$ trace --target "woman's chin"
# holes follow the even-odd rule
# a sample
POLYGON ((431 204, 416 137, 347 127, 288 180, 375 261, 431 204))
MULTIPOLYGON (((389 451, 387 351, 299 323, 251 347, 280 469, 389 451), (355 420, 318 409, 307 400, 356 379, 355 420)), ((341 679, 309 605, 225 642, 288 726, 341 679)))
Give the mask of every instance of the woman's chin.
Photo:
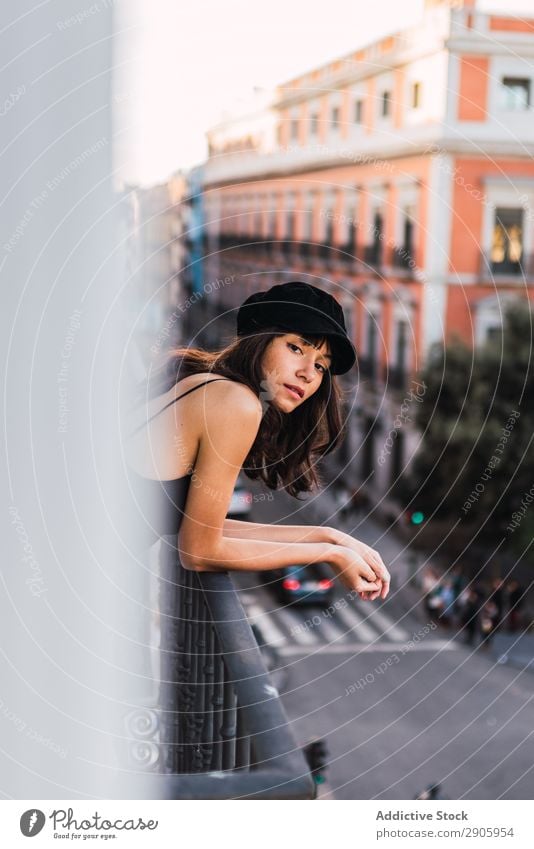
POLYGON ((291 399, 284 398, 282 399, 274 399, 272 403, 281 412, 286 413, 290 413, 294 411, 300 404, 291 401, 291 399))

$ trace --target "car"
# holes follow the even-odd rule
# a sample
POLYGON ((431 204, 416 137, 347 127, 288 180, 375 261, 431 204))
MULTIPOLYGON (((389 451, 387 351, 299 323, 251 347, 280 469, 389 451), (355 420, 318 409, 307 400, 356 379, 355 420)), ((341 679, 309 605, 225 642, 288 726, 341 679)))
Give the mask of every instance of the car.
POLYGON ((291 566, 276 570, 270 570, 264 573, 264 579, 274 593, 281 602, 296 605, 314 604, 327 605, 331 602, 334 586, 332 574, 328 565, 324 563, 291 566))
POLYGON ((238 478, 231 499, 227 515, 228 518, 243 520, 248 518, 252 507, 253 495, 240 478, 238 478))

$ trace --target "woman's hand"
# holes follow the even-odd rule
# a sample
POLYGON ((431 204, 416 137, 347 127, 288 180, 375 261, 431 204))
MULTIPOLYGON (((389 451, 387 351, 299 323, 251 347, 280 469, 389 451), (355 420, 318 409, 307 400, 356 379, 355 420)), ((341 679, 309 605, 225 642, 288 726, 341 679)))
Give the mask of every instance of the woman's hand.
POLYGON ((383 600, 389 592, 391 577, 379 553, 364 543, 337 529, 328 528, 330 542, 341 547, 349 549, 361 557, 366 564, 372 569, 375 576, 373 580, 379 585, 377 590, 371 591, 370 590, 358 591, 359 596, 363 600, 374 600, 380 596, 383 600))
POLYGON ((362 596, 368 594, 374 597, 382 591, 383 585, 381 580, 377 578, 374 568, 361 555, 351 548, 334 544, 331 548, 327 559, 346 588, 352 593, 357 592, 362 596))

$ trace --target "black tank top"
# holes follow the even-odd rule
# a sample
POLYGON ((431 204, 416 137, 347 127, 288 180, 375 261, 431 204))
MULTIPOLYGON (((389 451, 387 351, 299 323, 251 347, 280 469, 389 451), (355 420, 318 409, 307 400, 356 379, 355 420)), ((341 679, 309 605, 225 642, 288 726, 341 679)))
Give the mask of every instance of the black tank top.
MULTIPOLYGON (((178 534, 185 507, 189 486, 194 473, 190 473, 175 479, 161 480, 147 478, 128 468, 128 487, 134 503, 131 518, 134 531, 136 547, 143 548, 149 547, 162 536, 178 534)), ((154 418, 177 401, 199 388, 217 380, 228 380, 228 378, 215 378, 198 384, 174 399, 132 432, 130 437, 137 433, 154 418)))

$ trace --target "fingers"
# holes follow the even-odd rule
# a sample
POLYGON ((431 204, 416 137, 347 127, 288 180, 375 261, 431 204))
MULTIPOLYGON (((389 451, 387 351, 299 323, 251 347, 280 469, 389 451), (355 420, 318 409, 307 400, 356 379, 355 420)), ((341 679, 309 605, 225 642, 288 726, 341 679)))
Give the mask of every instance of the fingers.
POLYGON ((378 590, 373 592, 367 591, 359 592, 359 597, 360 595, 361 600, 367 600, 372 601, 376 599, 380 595, 380 591, 378 590))
POLYGON ((367 579, 372 581, 377 580, 381 583, 380 592, 381 597, 385 598, 389 592, 391 577, 379 553, 370 547, 361 543, 357 543, 360 548, 360 552, 363 556, 365 564, 372 569, 374 574, 370 575, 367 571, 362 573, 367 579))
POLYGON ((380 592, 381 586, 376 582, 372 582, 361 579, 359 582, 358 592, 380 592))
POLYGON ((378 578, 383 582, 382 597, 385 598, 389 589, 391 578, 390 574, 384 564, 383 561, 378 552, 370 548, 368 561, 374 570, 377 578, 378 578))

